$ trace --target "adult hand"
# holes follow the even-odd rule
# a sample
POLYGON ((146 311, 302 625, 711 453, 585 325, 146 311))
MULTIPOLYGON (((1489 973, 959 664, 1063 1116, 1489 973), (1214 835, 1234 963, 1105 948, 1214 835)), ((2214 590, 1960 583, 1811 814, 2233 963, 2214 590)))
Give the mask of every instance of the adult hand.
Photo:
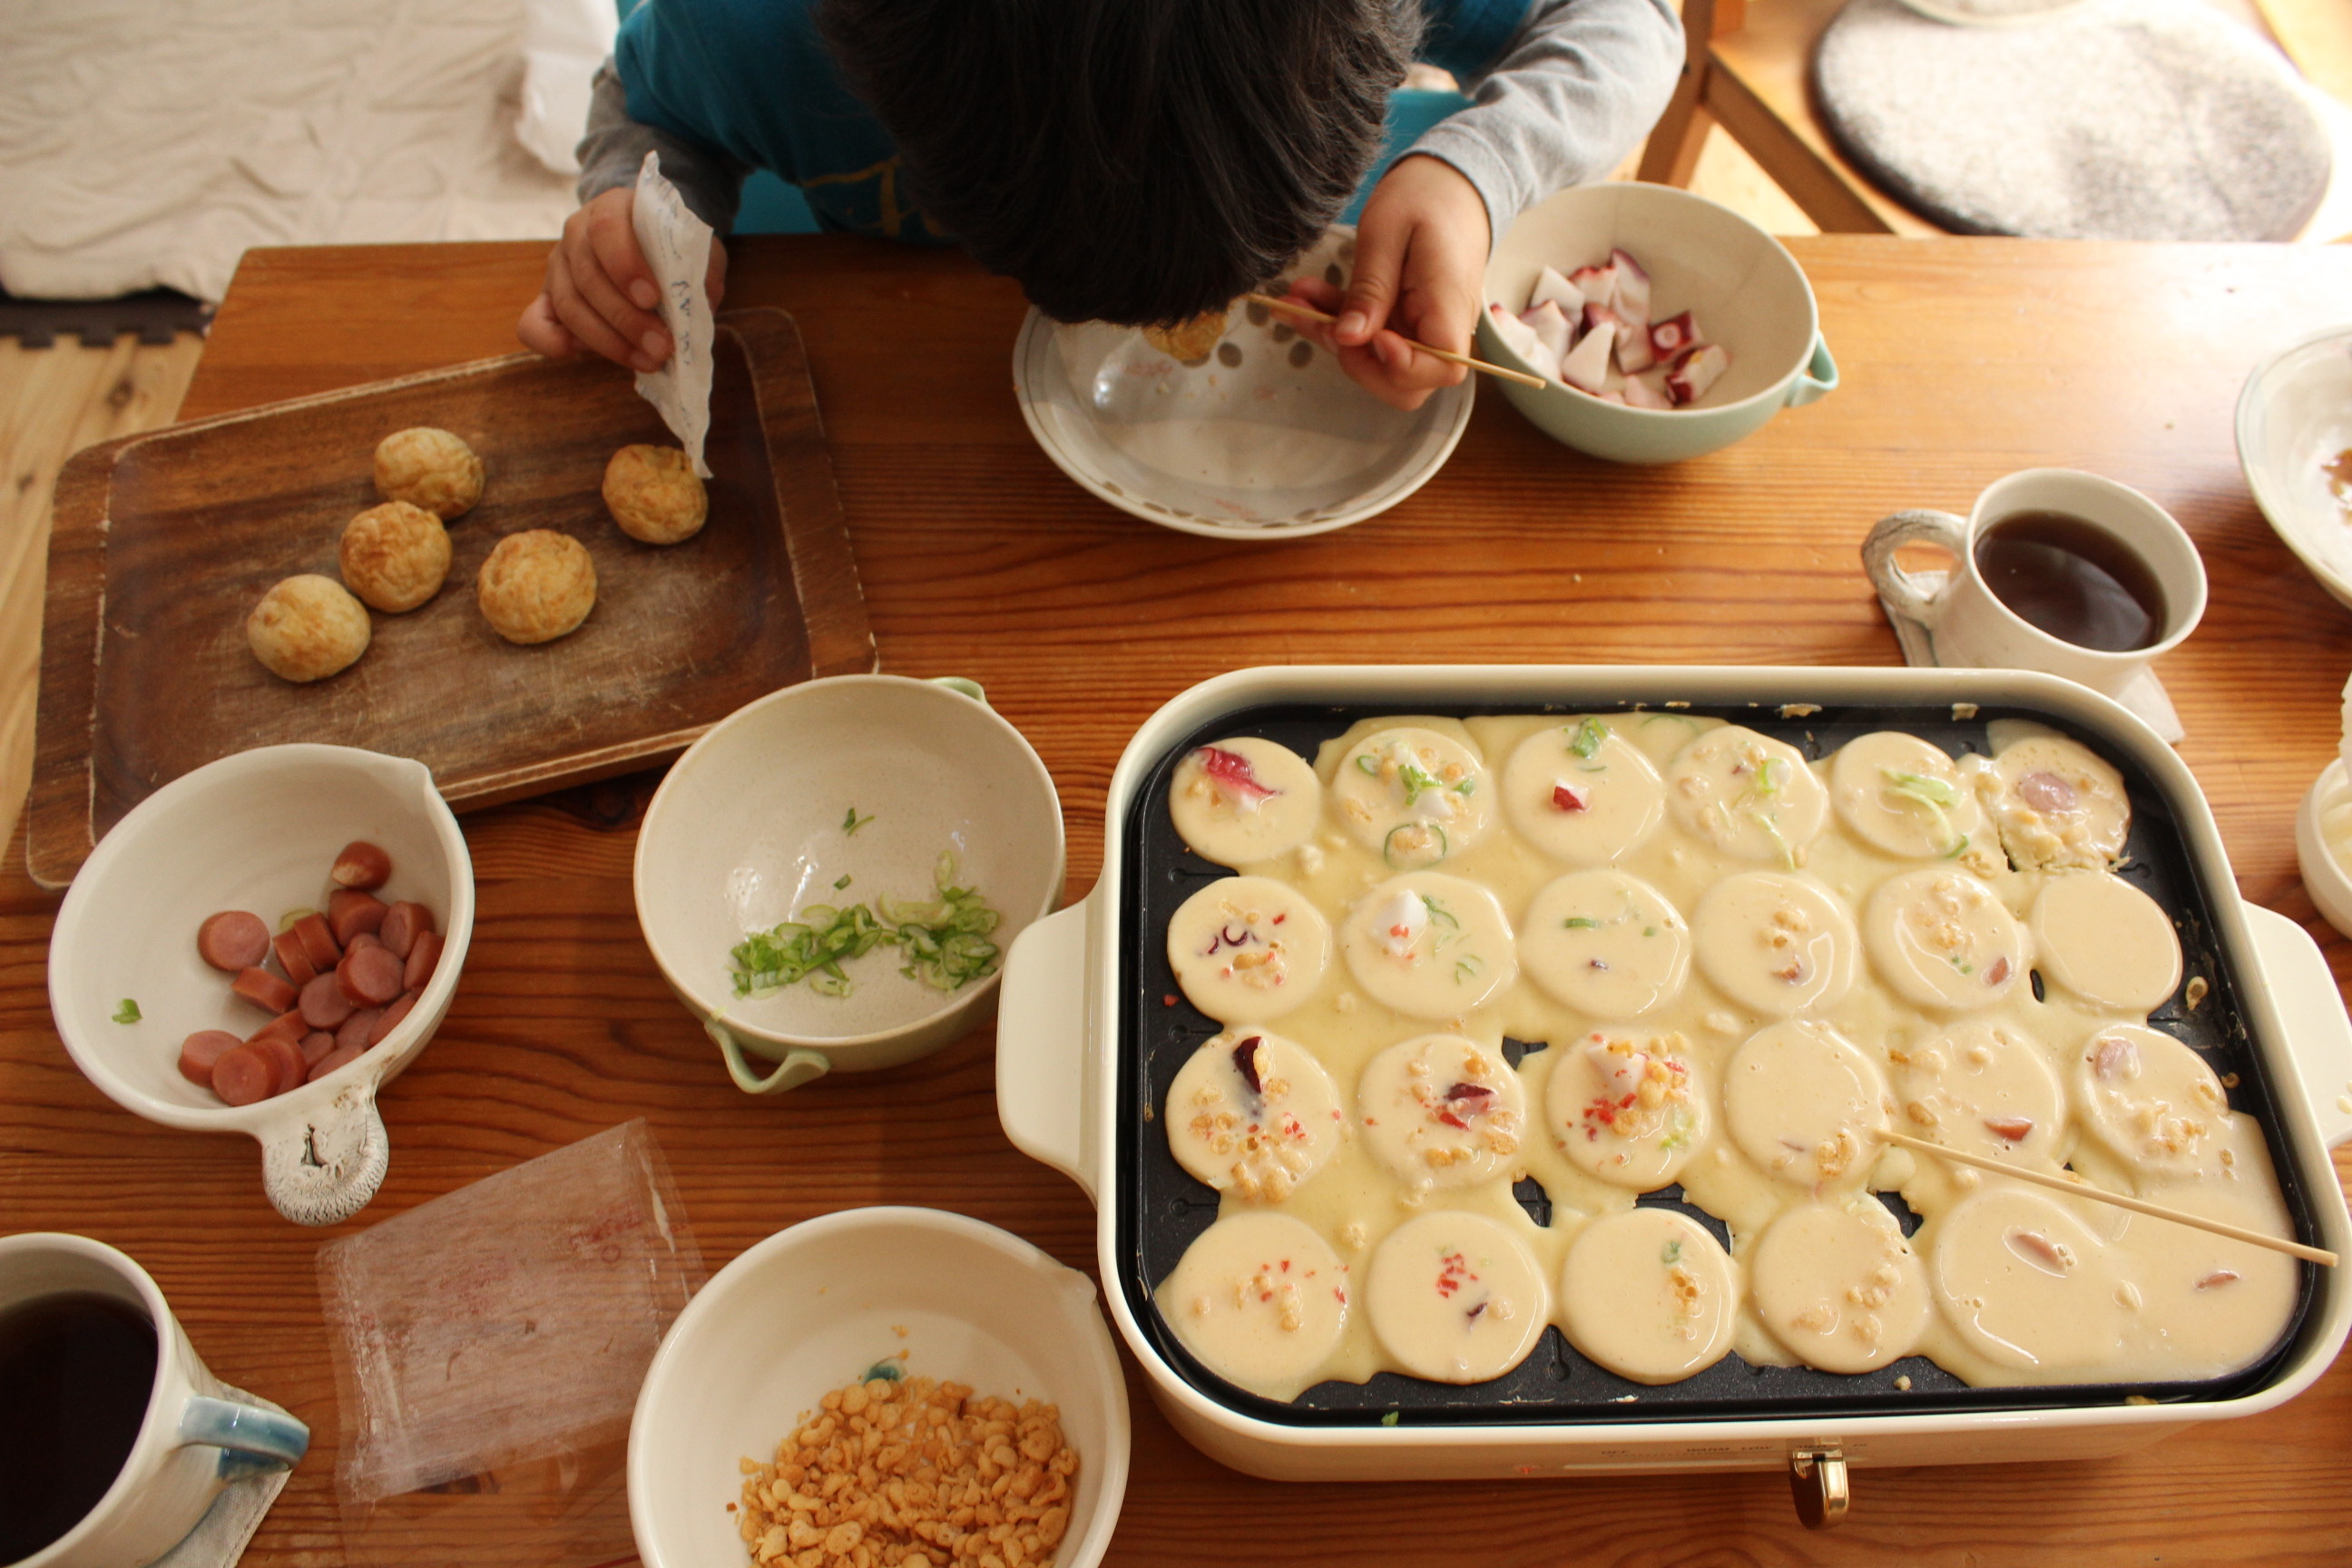
MULTIPOLYGON (((526 346, 550 358, 569 358, 586 349, 641 372, 656 371, 668 357, 673 345, 657 311, 660 292, 637 243, 633 226, 634 188, 620 187, 603 193, 572 214, 549 259, 541 292, 526 308, 518 324, 518 336, 526 346)), ((705 285, 714 310, 723 298, 726 269, 724 245, 714 236, 705 285)))
POLYGON ((1360 217, 1351 281, 1345 293, 1316 279, 1293 283, 1292 294, 1339 317, 1336 324, 1305 323, 1300 327, 1331 351, 1349 376, 1382 400, 1407 411, 1417 408, 1434 389, 1461 383, 1466 370, 1416 350, 1408 338, 1465 355, 1471 353, 1489 245, 1489 226, 1484 201, 1466 177, 1433 155, 1409 155, 1393 165, 1376 187, 1360 217))

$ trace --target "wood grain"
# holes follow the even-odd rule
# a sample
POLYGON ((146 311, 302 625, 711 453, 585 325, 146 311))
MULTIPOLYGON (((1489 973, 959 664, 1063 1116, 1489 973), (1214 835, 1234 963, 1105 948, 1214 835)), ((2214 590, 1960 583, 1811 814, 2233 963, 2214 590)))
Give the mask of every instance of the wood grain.
MULTIPOLYGON (((1021 298, 957 257, 832 237, 738 244, 730 300, 784 307, 801 322, 884 668, 977 678, 1055 772, 1068 820, 1073 894, 1099 867, 1104 784, 1134 727, 1192 680, 1244 664, 1375 661, 1895 663, 1899 656, 1857 567, 1860 539, 1876 517, 1913 504, 1960 509, 1991 478, 2033 464, 2085 467, 2142 488, 2182 518, 2214 578, 2204 626, 2160 667, 2190 733, 2180 750, 2213 803, 2244 894, 2302 921, 2347 976, 2352 948, 2318 923, 2294 870, 2292 809, 2336 742, 2336 693, 2352 664, 2352 617, 2311 581, 2262 521, 2235 468, 2230 415, 2246 372, 2352 299, 2352 252, 2278 247, 2151 247, 1833 236, 1790 243, 1814 283, 1844 385, 1727 451, 1663 470, 1616 468, 1557 447, 1489 397, 1444 473, 1393 512, 1328 537, 1274 544, 1199 540, 1152 528, 1094 500, 1053 468, 1023 430, 1007 374, 1021 298)), ((983 1032, 920 1064, 756 1102, 735 1093, 637 937, 628 880, 636 819, 655 779, 635 773, 467 817, 481 898, 474 944, 448 1023, 383 1102, 394 1152, 385 1190, 352 1229, 636 1114, 652 1121, 711 1268, 784 1224, 858 1203, 915 1202, 978 1215, 1090 1268, 1095 1219, 1077 1188, 1012 1150, 994 1120, 992 1039, 983 1032)), ((1284 1563, 1708 1568, 1914 1563, 1937 1568, 2206 1563, 2336 1564, 2352 1559, 2352 1372, 2338 1368, 2291 1404, 2099 1463, 1857 1471, 1853 1521, 1823 1537, 1798 1527, 1779 1475, 1664 1476, 1592 1481, 1285 1487, 1226 1472, 1176 1436, 1130 1375, 1136 1456, 1113 1563, 1175 1567, 1248 1550, 1284 1563)), ((42 961, 56 900, 12 873, 0 881, 0 1210, 12 1226, 75 1229, 123 1246, 154 1271, 217 1372, 292 1406, 319 1435, 246 1561, 256 1568, 319 1568, 345 1560, 331 1484, 338 1417, 311 1269, 319 1242, 268 1209, 249 1143, 163 1131, 112 1107, 73 1069, 47 1021, 42 961)), ((187 402, 199 416, 499 352, 544 263, 538 246, 249 252, 187 402)))
POLYGON ((691 540, 665 549, 635 543, 609 522, 599 493, 606 458, 629 442, 675 443, 618 367, 514 355, 135 436, 77 455, 60 482, 54 526, 37 785, 28 826, 32 875, 62 886, 96 838, 160 785, 221 756, 256 746, 307 740, 364 746, 423 760, 454 805, 485 805, 666 760, 751 698, 809 677, 871 668, 874 658, 820 420, 796 330, 782 311, 732 312, 718 333, 709 443, 710 521, 691 540), (370 652, 347 673, 307 686, 265 671, 245 645, 244 616, 272 583, 301 572, 336 574, 336 546, 348 519, 375 502, 370 457, 383 434, 428 423, 453 430, 487 459, 486 497, 450 529, 456 553, 444 591, 415 612, 376 617, 370 652), (597 567, 597 607, 584 626, 551 645, 519 648, 499 638, 473 605, 473 577, 498 541, 525 529, 555 529, 583 542, 597 567))

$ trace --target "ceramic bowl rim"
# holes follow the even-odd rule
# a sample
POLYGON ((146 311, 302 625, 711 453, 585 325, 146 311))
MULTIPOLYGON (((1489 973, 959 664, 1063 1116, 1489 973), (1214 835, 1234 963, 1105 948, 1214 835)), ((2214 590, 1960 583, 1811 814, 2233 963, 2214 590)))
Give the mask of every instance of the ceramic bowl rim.
POLYGON ((914 689, 969 703, 1000 727, 1024 759, 1049 810, 1057 874, 1050 878, 1040 906, 1022 929, 1051 914, 1060 899, 1066 872, 1066 828, 1053 775, 1024 734, 992 705, 937 681, 879 672, 859 672, 804 680, 756 698, 712 725, 670 765, 644 812, 632 858, 632 893, 639 931, 666 982, 698 1017, 720 1022, 729 1034, 786 1050, 814 1050, 830 1055, 893 1043, 932 1026, 993 994, 1005 968, 1001 955, 996 971, 977 983, 945 994, 942 1003, 921 1016, 887 1027, 855 1036, 794 1036, 756 1025, 709 1005, 702 987, 686 983, 669 960, 647 917, 648 863, 653 825, 673 788, 707 749, 713 749, 734 727, 753 721, 768 710, 848 686, 881 684, 914 689))
POLYGON ((2352 323, 2339 323, 2310 333, 2265 356, 2249 374, 2238 398, 2233 419, 2233 436, 2241 471, 2255 503, 2273 532, 2314 577, 2336 599, 2352 605, 2352 574, 2323 559, 2306 540, 2297 514, 2269 479, 2267 465, 2257 461, 2256 438, 2268 418, 2273 398, 2269 384, 2273 375, 2291 360, 2332 342, 2352 351, 2352 323))

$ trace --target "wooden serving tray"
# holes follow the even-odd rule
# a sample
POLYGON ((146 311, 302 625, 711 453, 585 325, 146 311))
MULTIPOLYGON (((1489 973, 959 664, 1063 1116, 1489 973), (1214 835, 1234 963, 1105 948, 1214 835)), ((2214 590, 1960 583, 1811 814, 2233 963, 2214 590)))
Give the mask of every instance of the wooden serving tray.
POLYGON ((693 540, 664 549, 629 541, 606 514, 599 491, 607 458, 628 442, 677 443, 624 368, 515 354, 201 420, 103 444, 75 455, 58 480, 53 515, 26 862, 42 886, 63 887, 102 835, 152 791, 209 761, 259 745, 293 742, 345 743, 423 760, 454 806, 487 806, 671 758, 718 720, 761 694, 814 677, 873 670, 877 659, 797 325, 782 310, 745 309, 719 317, 708 443, 709 522, 693 540), (455 560, 436 598, 407 615, 373 614, 373 646, 352 668, 330 679, 300 686, 269 674, 248 650, 245 617, 272 583, 305 571, 336 576, 339 538, 348 519, 375 502, 372 452, 383 435, 417 424, 453 429, 484 458, 488 477, 482 502, 450 526, 455 560), (581 629, 551 644, 516 647, 495 636, 473 602, 475 573, 501 536, 537 526, 562 530, 589 546, 598 574, 598 603, 581 629))

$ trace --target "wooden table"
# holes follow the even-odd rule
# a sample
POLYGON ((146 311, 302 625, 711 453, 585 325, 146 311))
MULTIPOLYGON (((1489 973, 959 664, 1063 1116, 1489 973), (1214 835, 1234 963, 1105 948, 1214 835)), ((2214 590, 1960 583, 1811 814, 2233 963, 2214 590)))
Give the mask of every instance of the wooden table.
MULTIPOLYGON (((1660 471, 1610 467, 1549 443, 1489 391, 1445 471, 1394 512, 1339 533, 1289 544, 1222 543, 1157 530, 1109 510, 1062 478, 1029 440, 1009 392, 1018 290, 950 255, 833 237, 745 242, 729 302, 787 307, 805 334, 886 669, 975 677, 1055 771, 1068 817, 1072 897, 1097 876, 1106 779, 1136 724, 1184 686, 1240 665, 1313 661, 1893 663, 1899 656, 1856 563, 1867 525, 1904 505, 1961 510, 1991 478, 2036 464, 2084 467, 2136 484, 2175 512, 2196 537, 2214 579, 2204 627, 2162 666, 2246 896, 2305 921, 2346 975, 2352 950, 2318 922, 2294 868, 2294 805, 2336 745, 2337 691, 2352 664, 2352 623, 2264 525, 2236 469, 2231 412, 2247 370, 2274 347, 2347 313, 2352 251, 2250 247, 2150 247, 1840 237, 1791 242, 1816 288, 1843 387, 1726 452, 1660 471)), ((918 1066, 759 1101, 732 1091, 698 1030, 664 988, 633 921, 629 878, 635 824, 655 780, 643 775, 470 817, 481 910, 463 986, 440 1037, 384 1098, 394 1168, 362 1226, 637 1114, 651 1119, 711 1267, 785 1224, 856 1204, 933 1204, 995 1222, 1090 1269, 1095 1217, 1077 1188, 1011 1149, 993 1115, 992 1037, 981 1033, 918 1066), (921 1163, 877 1163, 883 1126, 921 1163)), ((1444 1486, 1278 1486, 1224 1471, 1175 1436, 1131 1378, 1136 1456, 1114 1563, 1198 1564, 1244 1535, 1286 1563, 1591 1564, 2332 1563, 2352 1558, 2352 1371, 2340 1367, 2291 1405, 2095 1464, 1856 1472, 1854 1518, 1833 1535, 1801 1531, 1779 1474, 1444 1486)), ((112 1106, 74 1070, 50 1026, 43 984, 53 901, 21 876, 21 837, 0 886, 0 1226, 80 1231, 122 1247, 153 1271, 216 1372, 289 1405, 318 1436, 246 1561, 259 1568, 341 1562, 332 1482, 339 1416, 312 1271, 319 1243, 267 1207, 250 1143, 162 1131, 112 1106)), ((504 351, 541 264, 536 245, 252 252, 236 279, 183 412, 191 417, 504 351)))

